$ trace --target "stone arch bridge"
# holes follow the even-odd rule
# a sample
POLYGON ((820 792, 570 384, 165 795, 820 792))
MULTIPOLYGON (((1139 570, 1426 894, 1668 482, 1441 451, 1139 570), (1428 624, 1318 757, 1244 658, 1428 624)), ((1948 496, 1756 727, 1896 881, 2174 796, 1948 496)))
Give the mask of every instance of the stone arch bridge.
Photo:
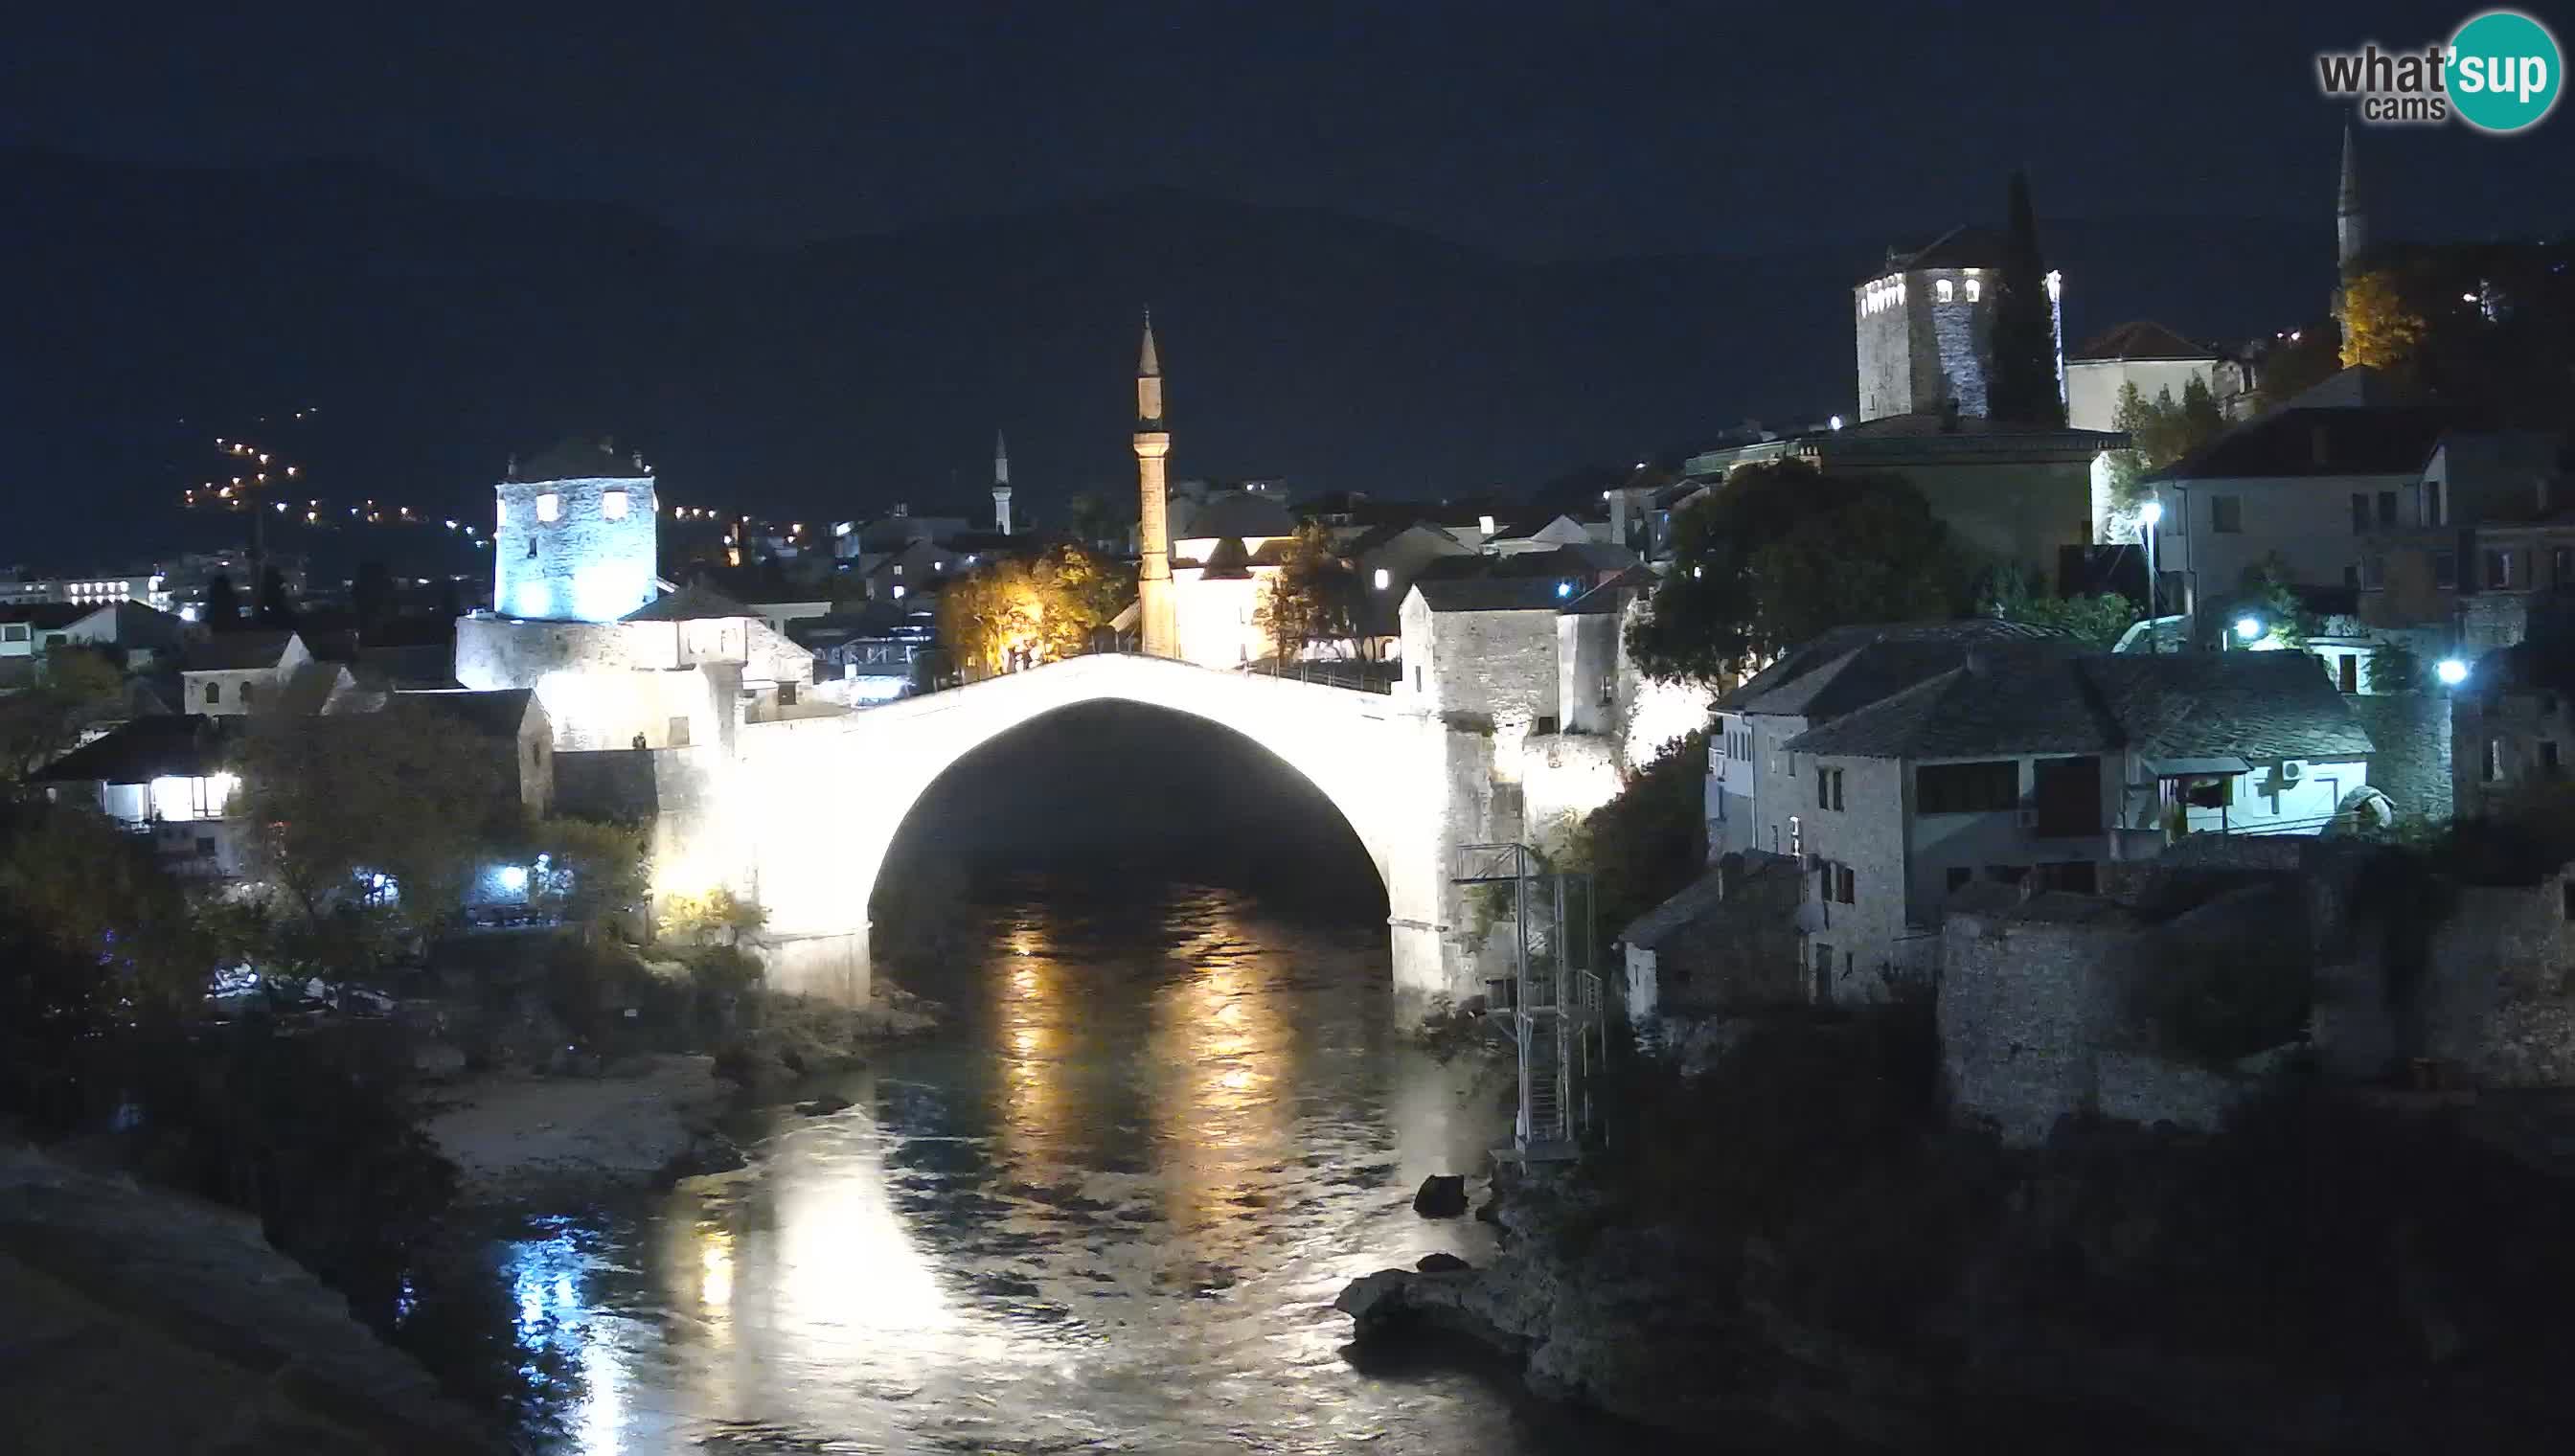
POLYGON ((1481 989, 1450 876, 1457 845, 1490 837, 1495 823, 1491 736, 1407 710, 1399 698, 1129 655, 1081 657, 852 715, 744 725, 693 839, 739 868, 733 875, 769 912, 773 984, 838 999, 864 999, 871 985, 868 906, 888 853, 908 814, 936 780, 974 748, 1050 713, 1087 703, 1119 701, 1155 706, 1197 718, 1250 739, 1298 771, 1341 813, 1373 862, 1386 890, 1393 977, 1399 1012, 1414 1014, 1439 994, 1460 997, 1481 989))

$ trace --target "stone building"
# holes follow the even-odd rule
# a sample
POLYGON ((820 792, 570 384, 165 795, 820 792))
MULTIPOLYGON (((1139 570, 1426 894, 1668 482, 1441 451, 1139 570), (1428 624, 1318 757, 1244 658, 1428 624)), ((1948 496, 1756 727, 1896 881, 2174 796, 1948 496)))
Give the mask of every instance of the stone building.
MULTIPOLYGON (((1981 228, 1958 227, 1924 247, 1906 252, 1889 249, 1883 266, 1853 289, 1860 421, 1898 415, 1937 414, 1952 408, 1963 416, 1982 418, 1988 414, 1988 382, 1993 363, 1993 316, 2005 249, 2001 236, 1981 228)), ((2060 392, 2064 391, 2061 276, 2053 271, 2046 276, 2060 392)))
POLYGON ((301 637, 290 630, 221 633, 189 646, 181 656, 182 712, 212 716, 230 716, 250 713, 282 691, 293 674, 315 661, 301 637))
POLYGON ((1801 897, 1801 867, 1785 857, 1756 853, 1723 854, 1693 883, 1620 930, 1627 1018, 1643 1042, 1661 1042, 1660 1028, 1667 1019, 1727 1014, 1800 1002, 1807 997, 1798 969, 1794 916, 1801 897))
POLYGON ((1990 649, 1969 653, 1960 666, 1789 738, 1778 747, 1795 779, 1789 835, 1811 870, 1806 950, 1818 1000, 1880 999, 1938 969, 1937 931, 1946 907, 1981 880, 2089 893, 2106 862, 2152 857, 2183 835, 2321 834, 2367 789, 2370 739, 2312 658, 2289 652, 2084 657, 1990 649))
POLYGON ((2549 635, 2477 657, 2465 681, 2449 694, 2453 808, 2462 817, 2486 817, 2528 802, 2532 794, 2563 786, 2575 761, 2575 654, 2562 636, 2549 635))
POLYGON ((494 540, 496 612, 516 619, 613 623, 652 601, 655 595, 659 512, 653 476, 637 454, 621 461, 605 439, 594 446, 569 441, 517 468, 496 489, 498 517, 494 540))
POLYGON ((2122 391, 2133 385, 2143 403, 2154 405, 2163 396, 2178 404, 2193 381, 2210 390, 2213 400, 2218 386, 2219 351, 2155 322, 2140 320, 2119 325, 2088 340, 2069 357, 2064 369, 2067 424, 2072 428, 2107 432, 2118 430, 2117 414, 2122 391))

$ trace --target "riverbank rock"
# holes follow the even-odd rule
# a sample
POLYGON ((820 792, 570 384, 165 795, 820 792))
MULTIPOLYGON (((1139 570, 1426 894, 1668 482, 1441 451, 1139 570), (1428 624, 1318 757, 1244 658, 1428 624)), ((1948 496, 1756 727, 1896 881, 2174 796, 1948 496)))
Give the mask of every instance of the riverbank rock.
POLYGON ((1413 1212, 1428 1218, 1449 1218, 1463 1215, 1468 1208, 1463 1175, 1430 1175, 1419 1187, 1413 1201, 1413 1212))
POLYGON ((728 1098, 707 1056, 655 1055, 599 1077, 545 1077, 501 1072, 465 1079, 444 1090, 441 1104, 424 1119, 423 1128, 459 1169, 467 1196, 484 1201, 507 1201, 575 1188, 653 1185, 678 1169, 694 1173, 740 1166, 740 1153, 716 1133, 715 1122, 728 1098))
POLYGON ((1470 1270, 1473 1266, 1458 1256, 1442 1251, 1424 1254, 1415 1264, 1416 1271, 1424 1273, 1439 1273, 1470 1270))
POLYGON ((375 1453, 503 1453, 507 1445, 443 1396, 431 1374, 351 1317, 344 1298, 265 1242, 256 1219, 237 1211, 69 1167, 25 1148, 0 1146, 0 1310, 7 1310, 0 1390, 8 1450, 38 1456, 118 1456, 197 1451, 375 1453))
POLYGON ((847 1110, 854 1105, 848 1098, 828 1094, 796 1104, 798 1114, 808 1117, 823 1117, 847 1110))

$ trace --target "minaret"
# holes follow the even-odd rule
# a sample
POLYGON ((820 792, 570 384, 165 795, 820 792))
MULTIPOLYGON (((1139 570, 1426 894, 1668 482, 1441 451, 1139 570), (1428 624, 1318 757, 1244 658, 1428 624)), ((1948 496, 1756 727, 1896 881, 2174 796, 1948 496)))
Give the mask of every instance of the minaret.
POLYGON ((2339 274, 2345 276, 2353 272, 2366 246, 2366 221, 2357 174, 2354 137, 2347 123, 2344 129, 2339 190, 2336 217, 2339 274))
POLYGON ((1012 491, 1006 442, 1002 433, 997 430, 994 464, 994 483, 992 488, 997 532, 1006 537, 1012 534, 1012 518, 1011 511, 1012 491))
POLYGON ((1137 381, 1138 417, 1134 440, 1140 475, 1139 592, 1141 652, 1148 657, 1177 658, 1179 654, 1176 607, 1169 558, 1166 460, 1172 443, 1165 425, 1162 375, 1149 309, 1146 314, 1137 381))

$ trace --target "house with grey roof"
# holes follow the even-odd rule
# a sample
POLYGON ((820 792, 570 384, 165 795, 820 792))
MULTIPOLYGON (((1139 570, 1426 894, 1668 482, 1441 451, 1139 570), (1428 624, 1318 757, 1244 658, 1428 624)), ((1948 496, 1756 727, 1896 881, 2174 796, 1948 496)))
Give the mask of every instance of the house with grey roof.
POLYGON ((273 698, 298 670, 316 661, 300 636, 291 630, 218 633, 188 646, 180 660, 183 713, 222 716, 247 714, 262 706, 263 695, 273 698))
POLYGON ((2291 651, 2089 656, 1971 648, 1956 665, 1787 737, 1775 750, 1795 788, 1787 838, 1806 870, 1806 897, 1796 913, 1815 1000, 1880 999, 1937 968, 1939 924, 1949 897, 1979 882, 2091 893, 2102 861, 2150 857, 2189 834, 2316 835, 2368 797, 2369 735, 2313 657, 2291 651))
POLYGON ((56 760, 35 775, 50 797, 92 806, 137 834, 150 838, 161 864, 188 877, 228 877, 242 875, 250 863, 250 826, 234 801, 239 780, 234 768, 244 722, 238 716, 214 717, 197 713, 135 718, 56 760))
POLYGON ((1849 626, 1831 631, 1791 650, 1715 702, 1705 798, 1710 856, 1754 850, 1783 854, 1800 853, 1797 781, 1792 763, 1780 747, 1791 737, 1961 665, 1971 648, 2068 655, 2078 650, 2070 641, 2042 629, 1979 618, 1945 622, 1849 626))
POLYGON ((1402 676, 1394 695, 1408 711, 1490 726, 1498 737, 1514 746, 1527 734, 1555 732, 1559 717, 1556 618, 1573 594, 1566 584, 1547 577, 1484 577, 1417 581, 1405 598, 1400 615, 1402 676))

